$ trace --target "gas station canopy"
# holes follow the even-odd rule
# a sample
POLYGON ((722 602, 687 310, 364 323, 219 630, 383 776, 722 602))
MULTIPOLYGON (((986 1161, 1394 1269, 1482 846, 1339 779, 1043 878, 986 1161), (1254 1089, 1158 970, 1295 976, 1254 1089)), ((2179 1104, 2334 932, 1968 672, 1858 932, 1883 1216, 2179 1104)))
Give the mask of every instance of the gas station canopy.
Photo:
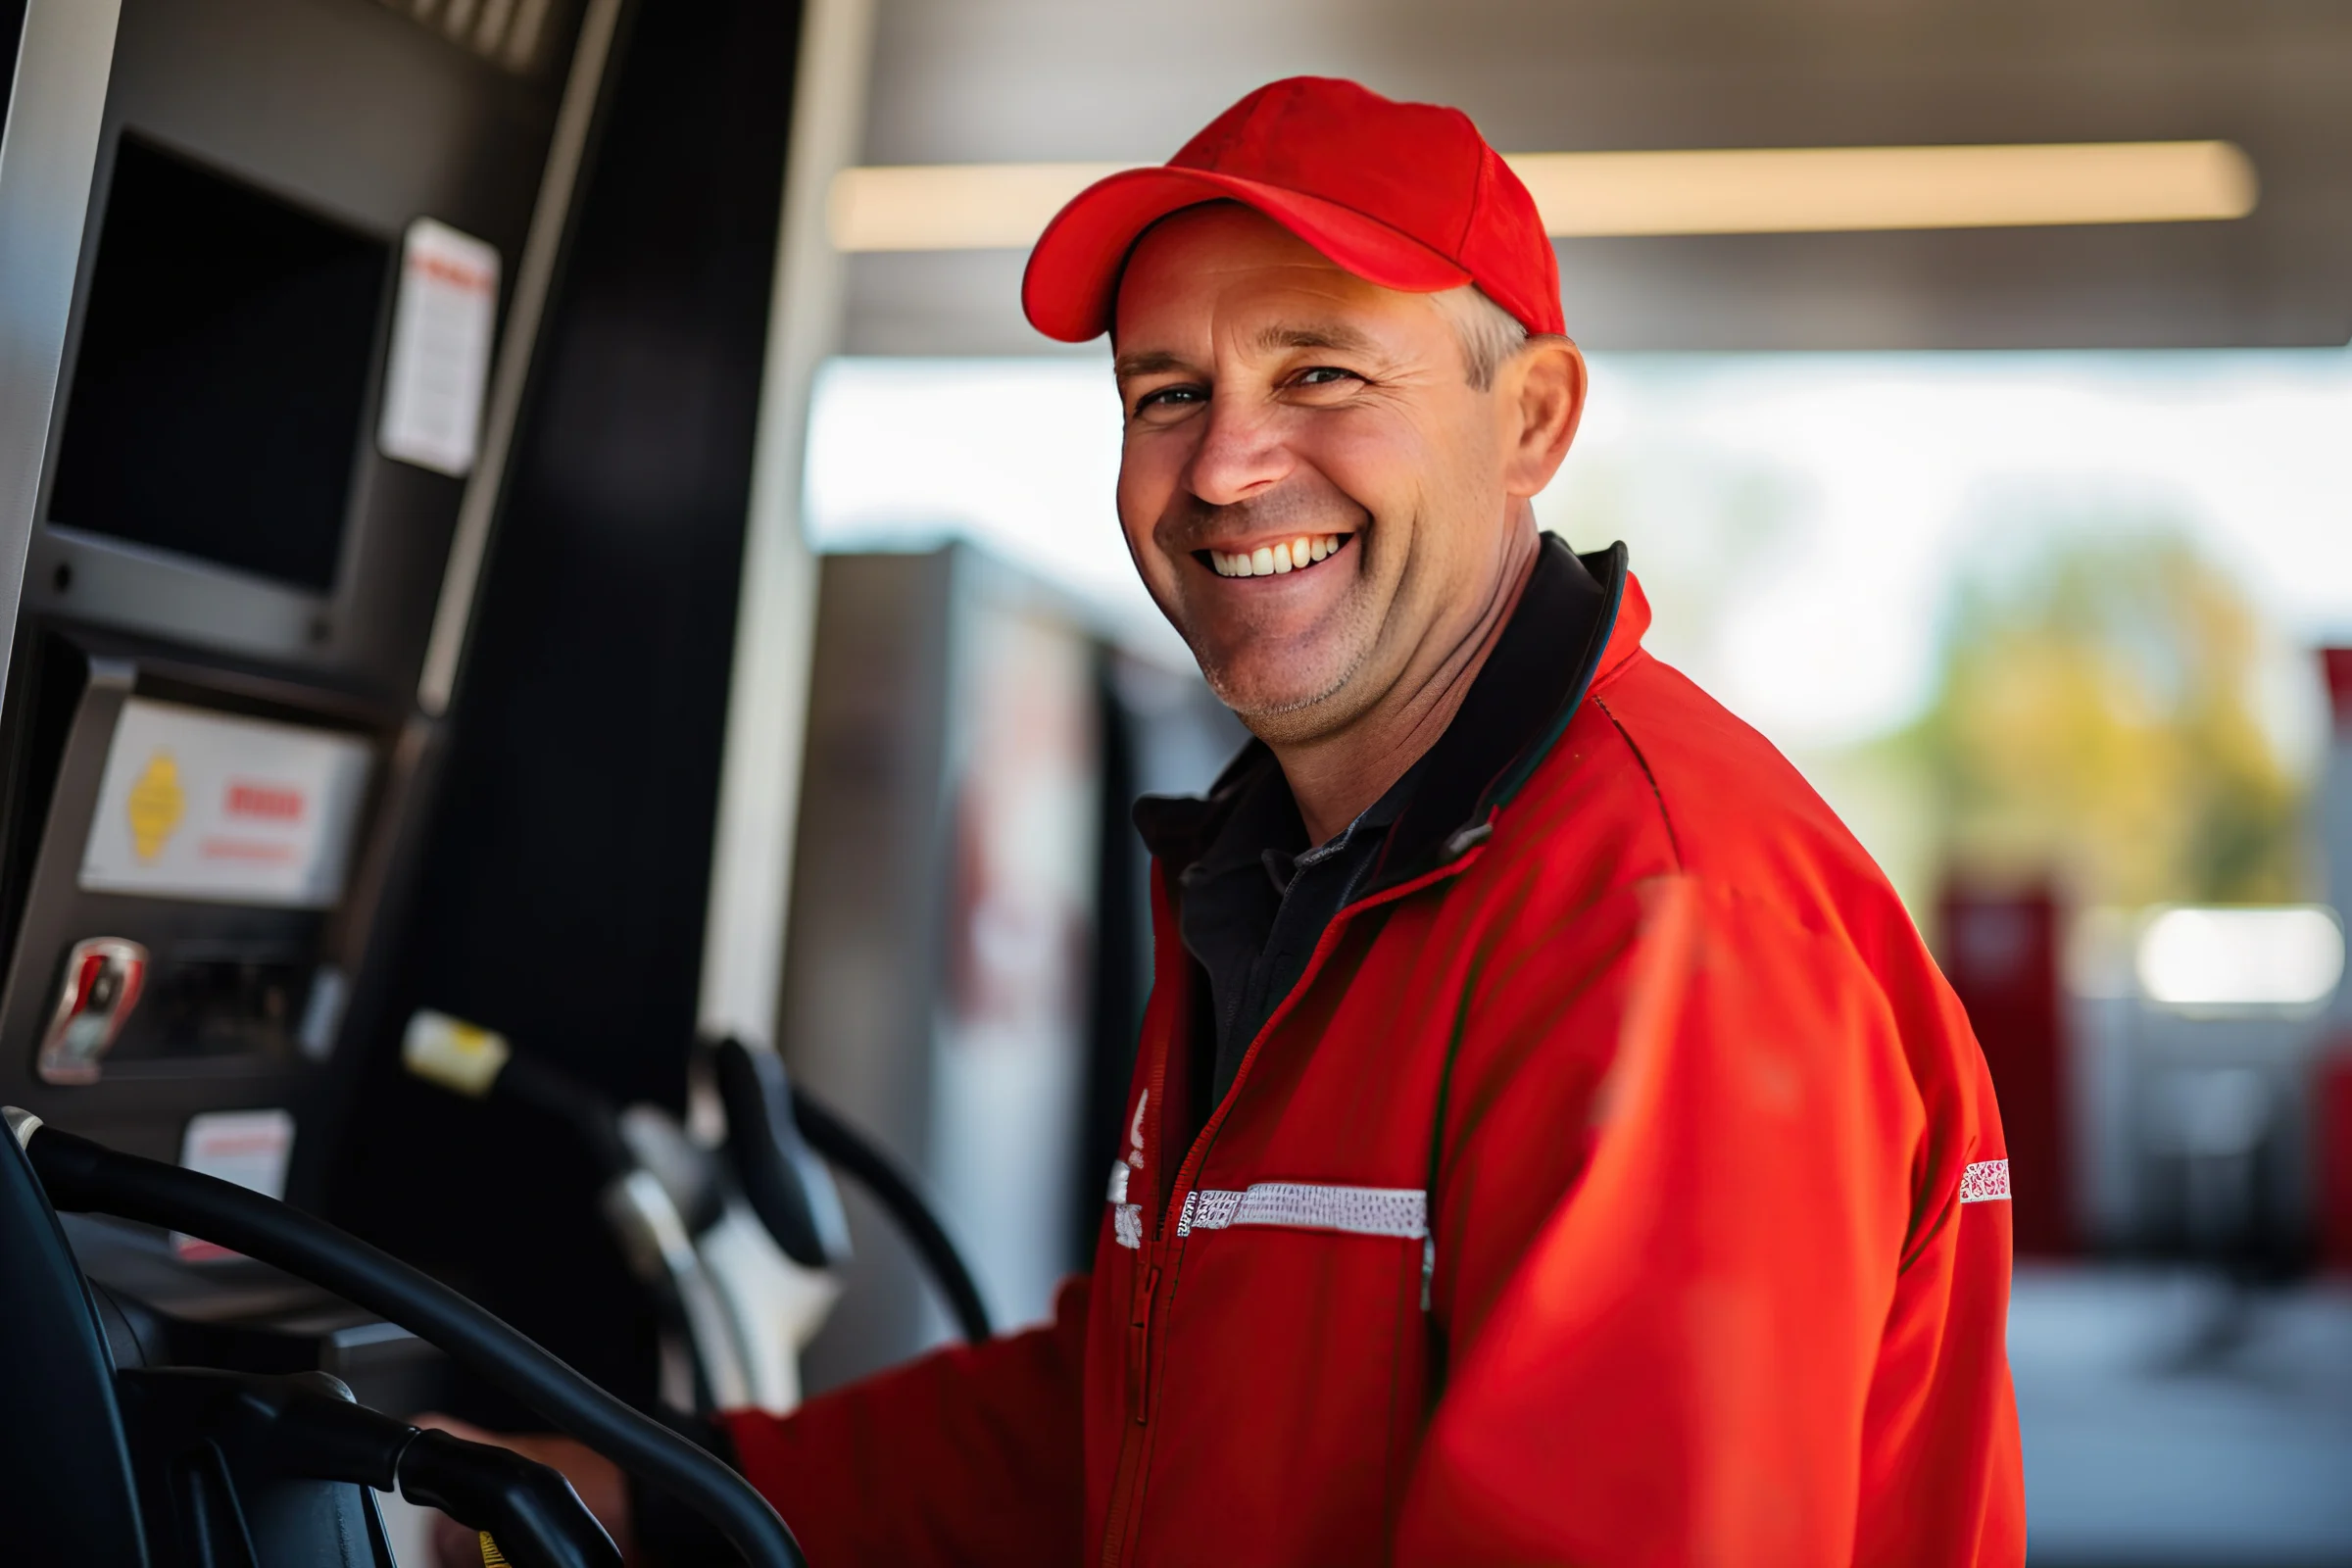
MULTIPOLYGON (((861 163, 834 192, 835 233, 851 247, 845 347, 867 354, 1038 353, 1054 349, 1019 319, 1020 233, 915 236, 843 232, 879 171, 901 180, 982 166, 1050 196, 1088 166, 1161 161, 1214 111, 1265 80, 1292 74, 1350 74, 1385 94, 1458 104, 1514 156, 1754 150, 2010 149, 2116 158, 2138 144, 2169 143, 2186 181, 2160 221, 2044 202, 2039 216, 1916 213, 1984 172, 1935 158, 1891 168, 1893 219, 1791 216, 1787 233, 1767 219, 1553 221, 1571 331, 1590 347, 1619 350, 2107 348, 2341 345, 2352 335, 2352 170, 2339 155, 2352 133, 2352 12, 2325 3, 2164 5, 2107 0, 2056 8, 2013 3, 1874 6, 1843 0, 1569 4, 1204 0, 1182 8, 902 0, 880 6, 861 163)), ((1735 195, 1823 199, 1788 163, 1552 163, 1562 179, 1598 174, 1651 188, 1702 173, 1735 195)))

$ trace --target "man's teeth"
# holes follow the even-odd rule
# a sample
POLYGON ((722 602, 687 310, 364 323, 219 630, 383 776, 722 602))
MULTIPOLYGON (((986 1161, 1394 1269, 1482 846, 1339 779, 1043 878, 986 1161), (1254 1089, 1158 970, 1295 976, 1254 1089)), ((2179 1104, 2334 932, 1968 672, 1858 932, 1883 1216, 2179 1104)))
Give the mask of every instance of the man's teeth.
POLYGON ((1208 552, 1212 565, 1218 574, 1229 577, 1281 574, 1319 563, 1338 550, 1348 534, 1326 534, 1301 537, 1245 553, 1208 552))

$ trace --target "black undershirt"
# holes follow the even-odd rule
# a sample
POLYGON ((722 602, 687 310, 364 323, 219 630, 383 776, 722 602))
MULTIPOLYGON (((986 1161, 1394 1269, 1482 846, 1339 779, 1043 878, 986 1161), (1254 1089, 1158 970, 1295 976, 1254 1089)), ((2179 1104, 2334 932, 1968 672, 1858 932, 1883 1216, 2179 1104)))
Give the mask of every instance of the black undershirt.
POLYGON ((1181 872, 1179 930, 1185 946, 1206 975, 1214 1051, 1194 1051, 1193 1117, 1197 1131, 1229 1091, 1251 1041, 1302 974, 1326 927, 1354 897, 1378 861, 1388 831, 1409 803, 1422 767, 1418 762, 1380 799, 1326 844, 1311 848, 1295 798, 1278 763, 1267 753, 1242 787, 1231 813, 1204 854, 1181 872))

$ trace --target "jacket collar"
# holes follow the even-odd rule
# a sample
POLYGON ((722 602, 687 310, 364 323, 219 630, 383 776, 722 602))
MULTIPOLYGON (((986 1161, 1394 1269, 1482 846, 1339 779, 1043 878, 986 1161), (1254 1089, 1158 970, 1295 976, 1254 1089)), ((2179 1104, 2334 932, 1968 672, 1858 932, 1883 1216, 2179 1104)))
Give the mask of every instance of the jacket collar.
MULTIPOLYGON (((1648 622, 1647 606, 1629 577, 1623 544, 1580 557, 1555 535, 1545 534, 1522 597, 1451 723, 1415 769, 1415 779, 1384 843, 1381 858, 1359 893, 1368 894, 1412 879, 1463 855, 1489 835, 1493 813, 1507 805, 1556 744, 1591 685, 1633 655, 1648 622)), ((1202 798, 1142 797, 1135 806, 1134 821, 1147 846, 1172 877, 1207 851, 1252 782, 1277 764, 1268 747, 1252 739, 1202 798)))

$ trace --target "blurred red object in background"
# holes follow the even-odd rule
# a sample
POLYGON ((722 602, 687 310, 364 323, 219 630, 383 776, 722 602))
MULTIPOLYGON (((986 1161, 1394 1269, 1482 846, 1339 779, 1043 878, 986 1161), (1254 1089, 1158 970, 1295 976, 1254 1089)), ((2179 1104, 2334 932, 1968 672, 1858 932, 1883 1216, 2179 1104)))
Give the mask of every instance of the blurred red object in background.
POLYGON ((2352 647, 2332 648, 2319 650, 2333 711, 2338 729, 2352 727, 2352 647))
POLYGON ((2047 889, 1991 893, 1954 882, 1947 883, 1940 909, 1944 971, 1970 1017, 1993 1080, 2010 1162, 2015 1250, 2019 1255, 2063 1256, 2076 1250, 2059 949, 2061 926, 2058 903, 2047 889))
POLYGON ((2322 1266, 2334 1272, 2352 1272, 2352 1037, 2337 1041, 2332 1050, 2322 1056, 2315 1074, 2318 1176, 2318 1227, 2322 1266))
MULTIPOLYGON (((2320 1055, 2314 1077, 2320 1251, 2324 1267, 2352 1273, 2352 1034, 2344 1034, 2320 1055)), ((2320 655, 2335 722, 2334 756, 2322 788, 2326 795, 2352 791, 2352 646, 2321 649, 2320 655)), ((2323 798, 2318 814, 2324 853, 2329 863, 2329 894, 2341 916, 2352 914, 2352 845, 2344 842, 2352 814, 2338 794, 2332 803, 2323 798)), ((2339 1020, 2346 1009, 2339 995, 2336 1011, 2339 1020)))

